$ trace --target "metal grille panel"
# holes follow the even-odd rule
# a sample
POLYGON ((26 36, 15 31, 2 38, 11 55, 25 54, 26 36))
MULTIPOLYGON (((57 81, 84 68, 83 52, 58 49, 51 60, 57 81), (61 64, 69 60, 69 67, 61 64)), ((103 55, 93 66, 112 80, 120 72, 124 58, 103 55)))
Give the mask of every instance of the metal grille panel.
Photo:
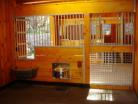
POLYGON ((122 13, 110 14, 112 13, 108 14, 91 14, 91 24, 90 28, 91 32, 91 45, 133 45, 134 39, 134 13, 126 12, 128 13, 122 13))
POLYGON ((65 47, 80 47, 82 46, 84 42, 83 38, 84 24, 84 15, 82 14, 65 14, 63 15, 57 15, 39 16, 21 17, 16 17, 15 21, 15 25, 16 43, 16 50, 17 54, 16 54, 18 59, 22 58, 26 58, 33 59, 34 57, 34 47, 46 46, 49 47, 58 47, 56 46, 65 47), (52 30, 52 34, 51 32, 52 30))
POLYGON ((105 52, 101 53, 91 53, 90 56, 90 82, 91 84, 108 85, 126 85, 131 86, 132 84, 133 67, 132 60, 132 53, 123 53, 113 52, 115 53, 111 52, 105 52))

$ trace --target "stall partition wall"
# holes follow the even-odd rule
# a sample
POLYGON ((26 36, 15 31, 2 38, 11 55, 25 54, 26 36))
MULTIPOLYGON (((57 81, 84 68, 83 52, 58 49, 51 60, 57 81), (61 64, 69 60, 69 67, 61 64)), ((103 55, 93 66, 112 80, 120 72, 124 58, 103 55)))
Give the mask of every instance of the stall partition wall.
POLYGON ((84 79, 84 73, 82 73, 84 69, 84 62, 83 64, 84 57, 83 55, 84 51, 83 47, 84 41, 83 37, 84 27, 84 15, 82 14, 63 14, 61 15, 52 15, 34 16, 16 17, 15 19, 15 23, 16 51, 16 56, 17 60, 25 60, 20 63, 18 63, 19 67, 28 67, 29 64, 30 67, 34 66, 38 67, 42 71, 38 71, 38 77, 36 77, 36 79, 41 80, 55 81, 62 82, 66 82, 83 83, 84 79), (52 65, 56 63, 67 64, 69 64, 69 70, 70 76, 68 80, 58 78, 54 80, 52 65), (31 63, 26 65, 22 63, 27 61, 31 63))
POLYGON ((133 81, 133 59, 134 49, 133 51, 134 45, 134 13, 119 13, 117 14, 92 14, 91 17, 91 48, 92 48, 90 52, 90 82, 92 85, 102 85, 127 86, 132 87, 133 81), (120 49, 119 48, 120 47, 124 46, 126 50, 120 49), (109 47, 112 46, 111 50, 105 49, 107 47, 109 47), (99 50, 93 49, 96 45, 99 50), (114 47, 114 46, 117 47, 116 51, 114 47), (128 47, 131 47, 131 50, 128 49, 128 47), (102 48, 103 48, 102 50, 99 49, 102 48))
MULTIPOLYGON (((75 79, 78 74, 78 82, 81 83, 85 81, 85 65, 86 65, 85 61, 86 55, 89 55, 90 63, 90 84, 95 85, 105 85, 128 86, 132 86, 133 68, 133 55, 134 23, 134 13, 114 13, 116 14, 108 13, 105 14, 89 14, 84 16, 84 14, 69 14, 59 15, 41 16, 19 17, 15 18, 16 42, 16 55, 18 60, 22 59, 43 60, 43 59, 39 57, 45 57, 45 62, 51 58, 51 65, 58 62, 63 63, 72 63, 71 64, 70 73, 71 71, 70 80, 75 79), (84 26, 90 29, 89 35, 84 37, 84 26), (86 44, 90 46, 90 51, 89 49, 90 54, 85 52, 85 46, 86 44), (108 48, 104 50, 95 51, 99 49, 104 47, 108 48), (125 50, 118 50, 118 47, 123 47, 125 50), (76 61, 72 62, 71 56, 76 61), (83 44, 87 40, 88 43, 83 44), (80 61, 82 65, 79 66, 80 61), (84 22, 86 18, 87 22, 84 22), (77 53, 78 50, 81 53, 77 53), (73 64, 77 67, 73 66, 73 64)), ((52 79, 52 70, 49 65, 51 73, 48 77, 52 79)), ((41 67, 43 66, 38 66, 41 67)))
MULTIPOLYGON (((30 67, 35 66, 39 67, 39 70, 37 76, 34 80, 56 82, 82 83, 92 84, 92 87, 100 88, 114 88, 118 87, 120 89, 124 89, 124 85, 128 90, 132 84, 132 73, 127 72, 133 72, 133 68, 130 66, 133 66, 132 59, 133 61, 133 31, 124 34, 124 28, 129 27, 133 30, 133 14, 133 1, 110 1, 104 1, 99 4, 104 8, 101 12, 98 5, 93 4, 99 2, 77 2, 52 4, 34 5, 17 5, 16 14, 17 15, 16 20, 19 21, 29 20, 30 17, 35 18, 41 15, 43 21, 45 20, 45 25, 50 20, 50 37, 48 36, 49 32, 45 32, 45 34, 36 32, 33 32, 39 34, 34 36, 34 38, 40 39, 39 36, 44 38, 45 37, 49 37, 49 40, 38 43, 37 41, 33 44, 42 46, 35 46, 31 53, 30 48, 26 51, 28 45, 20 46, 23 50, 25 47, 25 51, 18 49, 20 44, 16 45, 16 57, 17 55, 16 66, 19 67, 30 67), (70 71, 71 75, 70 80, 58 79, 53 79, 52 72, 52 63, 56 62, 63 63, 70 63, 70 71), (118 68, 115 66, 120 66, 121 69, 123 65, 126 68, 126 64, 130 63, 128 71, 120 70, 116 70, 118 68), (113 73, 114 71, 117 75, 112 76, 113 81, 107 81, 113 73), (117 76, 122 76, 122 74, 117 74, 120 71, 123 73, 123 78, 117 76), (105 83, 98 83, 101 82, 101 77, 106 78, 102 80, 105 83), (107 2, 112 6, 105 6, 107 2), (64 23, 68 24, 68 20, 70 25, 66 26, 64 23), (83 7, 85 9, 76 9, 83 7), (127 82, 126 76, 129 77, 127 82), (95 9, 91 8, 95 5, 95 9), (120 8, 113 9, 118 6, 120 8), (33 58, 30 60, 26 59, 28 58, 33 58), (120 60, 118 61, 110 61, 112 60, 120 60), (93 73, 95 73, 96 76, 93 76, 93 73), (122 7, 118 5, 123 4, 122 7), (23 53, 19 53, 20 50, 23 53), (98 64, 98 68, 96 65, 94 64, 98 64), (69 36, 73 33, 74 35, 69 36), (125 61, 128 59, 130 61, 125 61), (35 16, 31 15, 37 15, 35 16)), ((26 35, 21 38, 26 41, 27 41, 26 35)), ((46 25, 42 27, 37 29, 43 30, 42 28, 46 28, 46 25)), ((23 28, 24 28, 24 22, 22 24, 23 28)), ((17 37, 19 35, 16 33, 17 37)), ((32 34, 31 32, 28 34, 32 34)), ((20 42, 22 43, 22 39, 20 42)))

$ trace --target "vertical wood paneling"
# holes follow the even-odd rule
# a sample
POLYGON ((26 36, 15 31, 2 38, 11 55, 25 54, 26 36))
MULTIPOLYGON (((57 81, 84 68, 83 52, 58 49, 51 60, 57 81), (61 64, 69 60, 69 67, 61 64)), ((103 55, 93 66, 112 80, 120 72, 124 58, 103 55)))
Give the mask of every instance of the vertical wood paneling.
POLYGON ((14 43, 13 38, 13 9, 14 11, 13 7, 16 5, 14 5, 14 1, 6 0, 1 0, 0 7, 0 12, 1 10, 0 15, 0 86, 3 85, 7 84, 11 79, 10 76, 10 69, 14 66, 13 49, 13 41, 14 43))

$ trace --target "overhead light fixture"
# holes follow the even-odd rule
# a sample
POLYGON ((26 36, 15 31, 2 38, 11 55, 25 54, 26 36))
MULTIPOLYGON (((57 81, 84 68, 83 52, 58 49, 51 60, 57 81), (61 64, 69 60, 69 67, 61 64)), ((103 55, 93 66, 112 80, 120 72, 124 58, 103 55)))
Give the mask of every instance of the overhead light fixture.
POLYGON ((25 2, 22 4, 40 4, 45 3, 49 3, 51 1, 32 1, 30 2, 25 2))

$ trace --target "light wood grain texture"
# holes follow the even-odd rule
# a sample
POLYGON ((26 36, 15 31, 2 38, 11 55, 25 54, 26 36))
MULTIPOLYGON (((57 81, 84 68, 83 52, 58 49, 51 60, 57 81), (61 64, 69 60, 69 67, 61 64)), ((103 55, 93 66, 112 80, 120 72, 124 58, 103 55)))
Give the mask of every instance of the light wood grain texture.
POLYGON ((96 0, 92 0, 94 1, 89 1, 85 2, 85 1, 66 3, 67 2, 57 3, 47 4, 31 5, 17 5, 16 11, 16 15, 18 16, 35 15, 41 15, 52 14, 56 14, 73 13, 108 13, 119 12, 134 11, 133 2, 133 0, 102 0, 100 1, 96 0))
POLYGON ((0 7, 0 12, 1 10, 0 15, 0 86, 3 85, 4 85, 10 82, 11 80, 10 74, 10 70, 13 66, 14 68, 14 57, 13 52, 14 48, 13 43, 14 45, 13 32, 13 10, 15 9, 13 9, 15 5, 14 4, 14 0, 13 1, 7 0, 1 0, 0 7))
POLYGON ((80 48, 58 48, 54 47, 54 48, 37 47, 36 49, 35 47, 35 52, 36 56, 35 60, 31 61, 32 60, 28 61, 24 60, 20 61, 16 61, 16 66, 20 68, 35 67, 39 67, 38 73, 36 78, 32 80, 46 81, 55 82, 61 82, 78 83, 82 83, 81 72, 82 74, 82 68, 78 68, 77 63, 81 61, 82 63, 83 59, 82 54, 82 49, 80 48), (52 76, 52 63, 69 63, 70 65, 70 70, 71 78, 68 80, 54 79, 52 76))

